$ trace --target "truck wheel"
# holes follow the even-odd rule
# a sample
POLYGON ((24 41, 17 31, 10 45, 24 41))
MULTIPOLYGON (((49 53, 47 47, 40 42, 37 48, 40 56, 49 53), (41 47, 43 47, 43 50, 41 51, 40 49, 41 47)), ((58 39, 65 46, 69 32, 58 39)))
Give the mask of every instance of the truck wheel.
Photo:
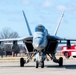
POLYGON ((65 52, 64 55, 66 58, 69 58, 70 56, 68 52, 65 52))

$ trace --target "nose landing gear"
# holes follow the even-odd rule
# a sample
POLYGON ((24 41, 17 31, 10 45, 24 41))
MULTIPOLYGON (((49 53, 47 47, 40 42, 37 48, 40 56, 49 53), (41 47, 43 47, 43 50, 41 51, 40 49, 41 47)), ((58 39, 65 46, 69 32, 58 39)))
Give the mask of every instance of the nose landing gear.
POLYGON ((39 66, 39 62, 37 60, 36 62, 36 68, 40 67, 39 66))
POLYGON ((36 62, 36 68, 38 68, 40 64, 41 68, 44 68, 44 61, 39 61, 41 62, 37 61, 36 62))
POLYGON ((40 54, 38 52, 36 55, 36 68, 38 68, 40 64, 41 68, 44 68, 44 61, 46 57, 45 53, 44 55, 43 53, 40 57, 40 54), (41 57, 41 61, 40 59, 41 57))
POLYGON ((41 61, 41 68, 44 68, 44 61, 41 61))

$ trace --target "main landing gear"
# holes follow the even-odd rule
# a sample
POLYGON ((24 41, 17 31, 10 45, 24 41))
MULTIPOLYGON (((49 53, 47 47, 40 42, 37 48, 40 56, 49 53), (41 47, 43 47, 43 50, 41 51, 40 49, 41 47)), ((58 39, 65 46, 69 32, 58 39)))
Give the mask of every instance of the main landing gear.
MULTIPOLYGON (((42 54, 41 59, 39 62, 40 56, 39 58, 39 53, 37 53, 36 56, 36 66, 34 67, 38 68, 40 65, 42 69, 43 67, 44 69, 44 61, 46 57, 46 55, 44 54, 42 54)), ((54 55, 51 59, 54 61, 52 62, 58 63, 61 68, 63 65, 63 58, 61 57, 58 59, 57 60, 55 56, 54 55)), ((24 67, 24 64, 27 63, 24 59, 25 58, 20 58, 20 67, 24 67)))
POLYGON ((61 68, 63 65, 63 58, 61 57, 58 59, 56 59, 55 55, 52 55, 52 58, 53 62, 58 63, 61 68))
POLYGON ((63 65, 63 58, 61 56, 59 59, 59 66, 62 67, 63 65))
POLYGON ((25 62, 24 58, 20 58, 20 67, 24 67, 25 62))

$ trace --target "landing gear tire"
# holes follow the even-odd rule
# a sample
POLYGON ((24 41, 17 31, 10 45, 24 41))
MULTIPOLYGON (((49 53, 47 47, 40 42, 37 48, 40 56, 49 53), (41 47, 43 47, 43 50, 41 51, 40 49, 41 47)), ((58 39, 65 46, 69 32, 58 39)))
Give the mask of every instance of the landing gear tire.
POLYGON ((24 67, 25 62, 24 58, 20 58, 20 67, 24 67))
POLYGON ((40 67, 39 66, 39 62, 37 60, 36 62, 36 68, 40 67))
POLYGON ((59 59, 59 65, 60 67, 63 66, 63 58, 61 56, 59 59))
POLYGON ((44 61, 41 61, 41 68, 44 68, 44 61))

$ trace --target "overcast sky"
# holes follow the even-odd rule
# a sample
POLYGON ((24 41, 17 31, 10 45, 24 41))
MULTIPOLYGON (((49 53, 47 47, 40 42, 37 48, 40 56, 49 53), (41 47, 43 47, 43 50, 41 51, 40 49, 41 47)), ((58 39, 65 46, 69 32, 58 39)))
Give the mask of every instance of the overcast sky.
POLYGON ((48 30, 49 34, 53 35, 55 30, 60 18, 62 13, 64 12, 62 11, 65 11, 64 16, 62 20, 61 25, 58 31, 57 35, 61 37, 63 37, 76 38, 76 0, 0 0, 0 32, 3 28, 8 27, 14 31, 18 32, 21 37, 27 36, 29 35, 28 32, 24 18, 22 12, 22 10, 24 10, 28 20, 30 27, 32 31, 33 32, 34 32, 34 28, 39 24, 43 24, 48 30))

